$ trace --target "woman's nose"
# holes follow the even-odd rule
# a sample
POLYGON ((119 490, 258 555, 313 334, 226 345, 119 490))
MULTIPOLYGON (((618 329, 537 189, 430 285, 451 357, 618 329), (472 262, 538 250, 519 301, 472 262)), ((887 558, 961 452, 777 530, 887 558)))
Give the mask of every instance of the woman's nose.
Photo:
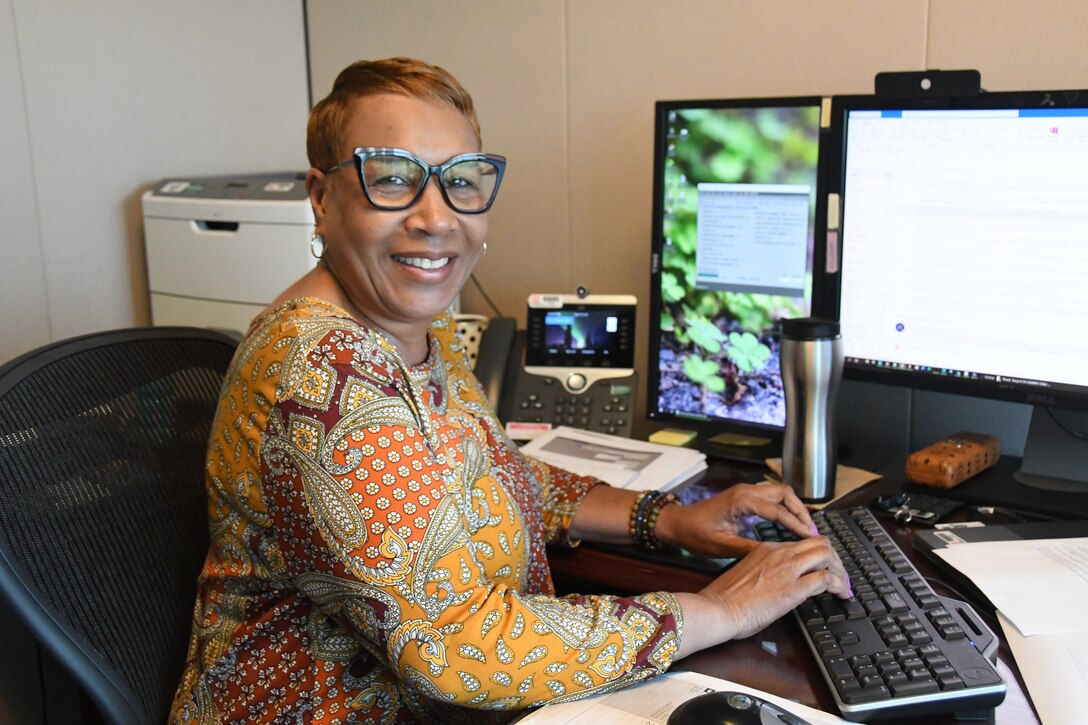
POLYGON ((407 221, 411 225, 433 236, 438 236, 456 228, 458 221, 458 215, 447 203, 437 177, 432 176, 427 182, 418 200, 410 209, 411 213, 407 221))

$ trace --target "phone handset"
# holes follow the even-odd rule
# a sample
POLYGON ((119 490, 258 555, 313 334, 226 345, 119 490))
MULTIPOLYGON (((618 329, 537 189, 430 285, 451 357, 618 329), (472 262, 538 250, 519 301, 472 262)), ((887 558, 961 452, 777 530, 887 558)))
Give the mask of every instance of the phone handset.
POLYGON ((499 414, 504 385, 509 378, 510 371, 520 368, 521 351, 517 344, 517 320, 511 317, 497 317, 490 320, 481 337, 475 363, 474 371, 486 394, 488 402, 493 410, 499 414))

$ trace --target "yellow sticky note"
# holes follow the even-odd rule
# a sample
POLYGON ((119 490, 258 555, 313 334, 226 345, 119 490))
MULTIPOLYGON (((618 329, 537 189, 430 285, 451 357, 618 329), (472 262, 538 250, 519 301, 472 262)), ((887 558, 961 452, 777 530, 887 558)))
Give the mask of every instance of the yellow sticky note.
POLYGON ((681 447, 686 445, 696 438, 696 431, 668 428, 654 432, 649 437, 649 441, 653 443, 681 447))

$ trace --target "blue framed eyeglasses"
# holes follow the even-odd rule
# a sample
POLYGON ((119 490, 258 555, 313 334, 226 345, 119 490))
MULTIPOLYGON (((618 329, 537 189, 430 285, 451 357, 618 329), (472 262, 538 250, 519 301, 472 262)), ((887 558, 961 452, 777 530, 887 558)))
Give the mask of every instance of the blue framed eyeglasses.
POLYGON ((409 151, 397 148, 381 147, 359 147, 354 150, 352 157, 325 171, 330 174, 354 164, 366 199, 376 208, 393 211, 407 209, 418 200, 431 176, 437 177, 445 202, 458 213, 475 214, 486 212, 494 202, 505 170, 506 160, 504 156, 484 153, 469 153, 458 155, 439 165, 430 165, 409 151))

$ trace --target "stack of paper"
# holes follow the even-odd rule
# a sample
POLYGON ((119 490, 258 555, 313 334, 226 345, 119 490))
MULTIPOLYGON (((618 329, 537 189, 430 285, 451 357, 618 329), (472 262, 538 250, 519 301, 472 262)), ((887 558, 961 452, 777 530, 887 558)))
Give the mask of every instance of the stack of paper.
POLYGON ((1088 709, 1088 596, 1088 538, 1027 540, 963 543, 936 550, 937 554, 969 578, 997 609, 1000 622, 1039 717, 1044 724, 1082 722, 1088 709))
POLYGON ((583 475, 596 477, 616 487, 634 490, 668 490, 700 473, 707 468, 706 455, 694 449, 680 448, 561 426, 544 433, 521 447, 522 452, 558 467, 583 475))

